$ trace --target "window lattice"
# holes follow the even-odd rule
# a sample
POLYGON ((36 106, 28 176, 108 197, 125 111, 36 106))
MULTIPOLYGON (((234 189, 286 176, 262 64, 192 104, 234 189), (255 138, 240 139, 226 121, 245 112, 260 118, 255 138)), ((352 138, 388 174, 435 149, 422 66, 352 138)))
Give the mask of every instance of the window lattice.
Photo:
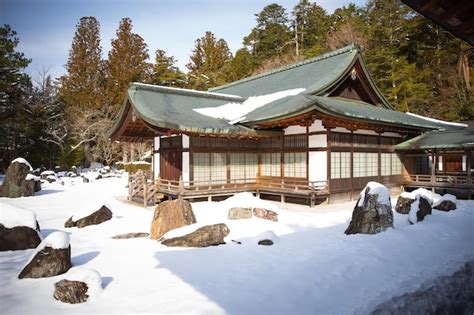
POLYGON ((334 179, 345 178, 349 178, 350 176, 350 152, 331 152, 331 178, 334 179))
POLYGON ((258 155, 255 153, 230 153, 230 177, 233 181, 240 182, 244 182, 247 180, 255 180, 258 170, 258 155))
POLYGON ((279 153, 263 153, 261 156, 261 170, 262 176, 269 176, 280 177, 281 175, 281 167, 280 169, 281 161, 281 154, 279 153))
POLYGON ((284 177, 293 177, 306 178, 306 174, 307 160, 305 152, 292 152, 284 154, 284 177))
POLYGON ((284 139, 284 147, 287 148, 303 148, 307 147, 307 144, 308 140, 307 135, 293 135, 289 136, 285 136, 284 139))
POLYGON ((353 171, 354 177, 364 177, 377 176, 378 172, 378 153, 354 152, 353 171))

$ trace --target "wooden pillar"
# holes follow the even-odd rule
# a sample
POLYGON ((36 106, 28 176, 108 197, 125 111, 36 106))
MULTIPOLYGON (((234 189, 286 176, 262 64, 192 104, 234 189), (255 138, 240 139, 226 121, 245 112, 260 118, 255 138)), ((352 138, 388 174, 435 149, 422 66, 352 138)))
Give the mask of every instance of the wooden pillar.
POLYGON ((327 186, 329 195, 328 198, 328 205, 330 202, 331 198, 330 196, 331 192, 331 188, 330 184, 331 180, 331 139, 330 141, 331 129, 329 128, 327 128, 327 167, 327 186))
POLYGON ((468 197, 469 201, 471 198, 471 194, 474 193, 473 188, 474 184, 472 180, 472 174, 471 170, 472 166, 471 166, 474 161, 472 161, 471 156, 471 150, 466 150, 466 163, 467 177, 468 193, 468 197))
POLYGON ((435 178, 436 160, 436 152, 434 149, 432 152, 431 150, 431 155, 432 159, 431 164, 431 174, 430 178, 431 188, 432 192, 435 192, 435 178))
POLYGON ((350 183, 351 187, 350 200, 353 201, 354 193, 354 183, 353 168, 354 150, 354 131, 351 130, 350 141, 350 183))
POLYGON ((134 143, 130 143, 130 162, 132 162, 136 161, 135 148, 135 147, 134 143))

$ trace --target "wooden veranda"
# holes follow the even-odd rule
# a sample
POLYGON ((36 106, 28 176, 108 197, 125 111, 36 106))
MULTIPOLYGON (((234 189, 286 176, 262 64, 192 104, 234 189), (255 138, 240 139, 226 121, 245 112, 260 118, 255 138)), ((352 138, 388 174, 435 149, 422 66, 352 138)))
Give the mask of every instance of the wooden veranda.
POLYGON ((240 179, 224 181, 195 182, 191 181, 158 179, 152 180, 150 175, 143 172, 138 172, 134 174, 129 174, 128 187, 129 189, 128 200, 134 202, 140 203, 146 206, 152 206, 166 199, 206 199, 211 202, 213 197, 230 196, 242 192, 249 192, 254 193, 258 196, 261 194, 280 196, 281 202, 285 202, 285 198, 289 197, 309 200, 310 206, 313 207, 317 201, 324 201, 329 196, 328 181, 312 181, 293 179, 263 177, 259 177, 252 179, 240 179))

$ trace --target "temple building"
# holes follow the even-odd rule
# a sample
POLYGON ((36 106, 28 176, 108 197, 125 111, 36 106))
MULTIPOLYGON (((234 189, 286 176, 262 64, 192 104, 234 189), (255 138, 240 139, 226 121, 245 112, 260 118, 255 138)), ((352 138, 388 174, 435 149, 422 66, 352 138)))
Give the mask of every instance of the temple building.
POLYGON ((145 178, 131 177, 129 199, 140 198, 145 204, 154 203, 165 197, 194 199, 230 195, 244 190, 267 196, 278 196, 283 200, 297 199, 306 200, 312 205, 325 200, 330 201, 356 199, 368 181, 379 181, 396 193, 407 187, 419 187, 414 183, 418 180, 426 187, 434 189, 448 189, 449 175, 461 184, 455 190, 469 196, 472 192, 471 171, 473 132, 463 124, 451 123, 396 111, 383 96, 372 80, 357 46, 352 45, 288 66, 211 89, 207 92, 134 83, 130 85, 121 110, 110 132, 110 138, 115 141, 133 142, 150 142, 153 146, 152 174, 145 178), (429 144, 440 130, 463 134, 462 142, 454 148, 434 147, 429 144), (447 181, 436 184, 437 176, 443 176, 447 181), (461 166, 451 166, 459 162, 461 166))

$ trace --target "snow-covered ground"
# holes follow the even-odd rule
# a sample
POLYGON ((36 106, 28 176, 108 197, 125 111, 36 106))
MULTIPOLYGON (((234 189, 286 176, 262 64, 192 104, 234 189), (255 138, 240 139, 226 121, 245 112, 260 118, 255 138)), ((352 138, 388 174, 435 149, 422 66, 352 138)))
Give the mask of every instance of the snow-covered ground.
POLYGON ((447 213, 436 210, 422 222, 415 225, 408 225, 407 216, 394 213, 395 227, 377 235, 345 235, 344 231, 348 224, 356 201, 332 205, 324 205, 313 208, 289 204, 281 208, 279 204, 254 199, 248 195, 240 195, 222 202, 208 202, 194 203, 193 208, 198 222, 195 226, 169 232, 168 236, 181 234, 202 225, 225 222, 230 230, 226 245, 208 248, 168 248, 149 238, 119 240, 111 239, 114 235, 132 232, 148 232, 154 210, 125 202, 126 178, 107 178, 84 184, 81 178, 65 178, 65 186, 59 183, 45 184, 37 196, 17 199, 0 198, 0 208, 6 204, 35 211, 44 237, 58 230, 69 232, 73 266, 67 274, 50 278, 18 280, 17 276, 34 250, 0 252, 0 314, 124 313, 191 314, 367 314, 378 305, 404 293, 419 289, 421 284, 444 275, 449 275, 474 258, 474 201, 458 200, 458 210, 447 213), (82 269, 92 269, 100 273, 104 289, 99 295, 83 304, 71 305, 61 303, 53 298, 53 284, 82 269), (83 228, 64 228, 64 222, 77 211, 107 202, 113 212, 113 219, 102 224, 83 228), (279 212, 279 223, 254 218, 234 221, 227 221, 228 208, 236 205, 245 206, 264 206, 279 212), (258 246, 257 241, 262 238, 274 238, 274 246, 258 246), (241 245, 230 240, 242 241, 241 245))

